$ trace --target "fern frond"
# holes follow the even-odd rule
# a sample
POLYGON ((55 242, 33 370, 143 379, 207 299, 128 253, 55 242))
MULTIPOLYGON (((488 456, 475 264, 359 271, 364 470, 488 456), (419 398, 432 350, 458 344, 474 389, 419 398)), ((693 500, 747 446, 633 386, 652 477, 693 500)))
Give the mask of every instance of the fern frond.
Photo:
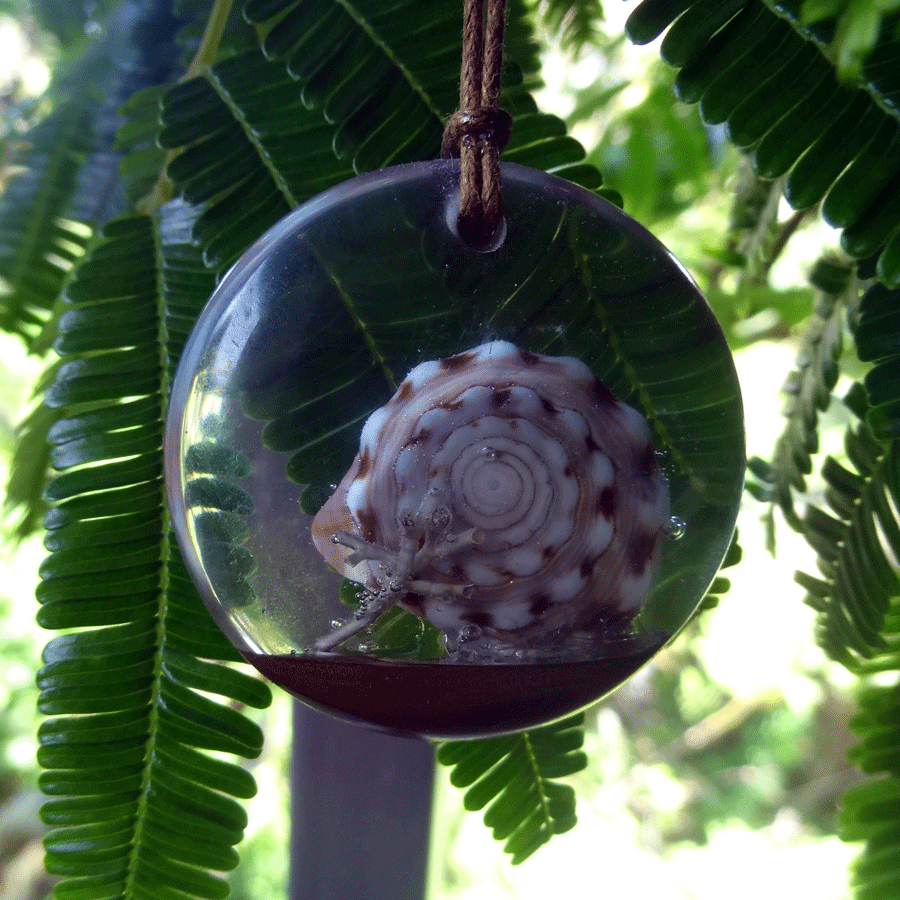
POLYGON ((202 243, 207 263, 219 268, 233 261, 256 238, 299 203, 354 174, 349 167, 336 161, 332 150, 333 130, 318 113, 306 109, 297 85, 281 65, 267 62, 258 52, 241 54, 216 65, 203 75, 173 87, 164 97, 161 116, 163 126, 158 139, 163 148, 184 150, 169 165, 168 174, 185 200, 203 208, 193 227, 193 237, 202 243))
POLYGON ((482 809, 490 804, 484 816, 485 824, 492 829, 495 839, 506 841, 504 850, 511 855, 513 865, 524 861, 554 835, 570 830, 576 823, 574 790, 558 780, 582 770, 587 764, 587 756, 581 749, 584 739, 582 713, 540 728, 507 736, 474 741, 447 742, 440 745, 437 755, 438 761, 452 768, 450 780, 455 787, 467 788, 464 798, 465 809, 472 811, 482 809))
POLYGON ((54 507, 46 514, 48 556, 41 568, 39 622, 46 627, 83 629, 50 640, 38 678, 41 710, 51 716, 40 729, 41 787, 48 796, 41 815, 54 829, 47 840, 47 869, 66 878, 59 895, 119 897, 225 897, 228 887, 217 873, 233 868, 246 817, 238 801, 254 793, 253 780, 236 765, 201 753, 209 749, 253 758, 263 744, 261 730, 232 706, 264 707, 270 701, 268 688, 257 679, 220 663, 239 658, 201 603, 178 554, 163 501, 161 431, 172 368, 186 336, 182 320, 195 317, 213 284, 195 249, 180 242, 176 208, 162 211, 160 223, 142 215, 113 220, 85 259, 67 293, 68 312, 62 317, 58 347, 63 359, 46 399, 63 414, 50 430, 52 463, 59 472, 45 490, 54 507))
MULTIPOLYGON (((259 25, 273 24, 262 46, 268 58, 283 60, 292 76, 302 84, 304 103, 321 111, 334 128, 334 149, 339 158, 351 160, 355 171, 362 172, 437 156, 446 119, 458 107, 458 75, 461 56, 461 9, 451 4, 427 5, 409 0, 387 6, 374 0, 324 0, 314 3, 300 3, 296 0, 249 0, 244 14, 259 25)), ((582 145, 567 135, 560 119, 539 112, 522 77, 534 64, 533 47, 528 40, 529 29, 523 20, 509 23, 512 40, 507 43, 506 85, 500 102, 514 117, 513 133, 502 159, 552 172, 594 190, 602 184, 598 170, 586 163, 582 145), (524 48, 521 62, 515 57, 524 48)))
MULTIPOLYGON (((900 490, 900 447, 879 441, 864 421, 846 433, 847 466, 828 456, 821 471, 826 483, 825 498, 828 509, 809 506, 803 521, 803 534, 818 554, 819 577, 797 572, 797 581, 807 590, 806 601, 818 613, 817 639, 828 654, 858 675, 900 668, 900 619, 898 613, 900 586, 896 572, 896 560, 900 558, 900 524, 897 513, 900 490)), ((847 404, 858 414, 865 415, 865 399, 860 385, 849 394, 847 404)))
POLYGON ((757 499, 776 504, 780 507, 789 525, 796 530, 801 530, 802 524, 794 506, 794 495, 806 490, 806 478, 812 471, 812 457, 818 451, 819 441, 818 429, 819 415, 829 407, 839 371, 838 363, 843 347, 844 322, 848 307, 855 300, 856 284, 849 266, 826 257, 819 260, 810 276, 810 281, 817 290, 813 313, 801 337, 796 368, 789 376, 783 392, 789 397, 784 414, 786 421, 784 430, 777 440, 769 462, 756 458, 750 461, 750 470, 760 480, 749 487, 757 499))
MULTIPOLYGON (((806 590, 806 602, 817 611, 817 641, 830 656, 859 676, 900 670, 900 580, 897 575, 900 552, 900 445, 896 440, 880 438, 876 431, 891 436, 890 414, 874 416, 864 389, 857 383, 844 401, 861 422, 845 434, 847 465, 827 457, 823 469, 827 510, 810 505, 802 522, 805 537, 817 553, 818 577, 798 571, 796 579, 806 590)), ((895 896, 900 867, 895 844, 900 824, 897 800, 900 795, 900 761, 897 724, 898 690, 897 686, 866 689, 859 696, 860 711, 850 726, 860 739, 847 757, 873 779, 843 793, 838 830, 845 841, 865 841, 865 846, 851 868, 855 900, 875 900, 895 896)), ((884 288, 876 285, 862 298, 867 310, 861 345, 877 358, 881 347, 877 308, 884 313, 884 288)), ((882 332, 889 338, 889 326, 882 332)))
POLYGON ((49 468, 49 454, 48 431, 61 414, 56 410, 52 410, 39 401, 16 427, 16 444, 10 464, 9 476, 6 485, 5 504, 15 517, 11 533, 18 539, 23 539, 40 527, 41 517, 47 508, 42 496, 49 468))
POLYGON ((842 796, 838 823, 842 838, 847 841, 865 841, 865 846, 851 866, 851 881, 857 900, 882 900, 893 896, 900 881, 900 855, 897 851, 897 837, 900 832, 900 730, 897 723, 900 709, 900 687, 894 686, 869 688, 859 696, 859 711, 850 724, 859 742, 849 751, 848 758, 873 779, 849 790, 842 796))
POLYGON ((65 216, 77 191, 79 162, 91 147, 91 103, 83 100, 65 105, 27 133, 27 149, 17 162, 25 167, 7 185, 0 199, 0 329, 23 337, 27 341, 33 340, 46 320, 74 263, 81 257, 92 232, 89 228, 65 216))
POLYGON ((20 335, 32 344, 47 321, 72 267, 81 257, 94 230, 127 207, 118 172, 120 155, 113 147, 120 121, 119 106, 137 90, 170 78, 173 68, 171 49, 177 24, 167 5, 126 0, 112 14, 103 37, 89 43, 83 54, 48 89, 48 101, 54 108, 47 117, 25 133, 9 163, 18 174, 13 176, 0 199, 0 328, 20 335))
POLYGON ((900 153, 900 120, 867 90, 840 82, 830 61, 808 40, 760 0, 703 0, 664 2, 645 0, 630 16, 627 27, 632 39, 642 43, 669 28, 661 44, 662 58, 680 70, 675 83, 676 93, 688 103, 698 102, 703 119, 712 124, 725 123, 732 143, 750 152, 758 173, 770 178, 786 175, 785 196, 795 209, 806 209, 823 201, 823 214, 829 223, 842 229, 841 246, 850 256, 863 261, 872 257, 879 278, 890 287, 900 285, 900 153))
POLYGON ((777 181, 768 181, 757 176, 747 163, 739 171, 734 199, 730 215, 729 232, 726 246, 728 254, 738 254, 732 258, 742 260, 740 283, 765 282, 767 258, 778 227, 778 212, 783 185, 777 181))

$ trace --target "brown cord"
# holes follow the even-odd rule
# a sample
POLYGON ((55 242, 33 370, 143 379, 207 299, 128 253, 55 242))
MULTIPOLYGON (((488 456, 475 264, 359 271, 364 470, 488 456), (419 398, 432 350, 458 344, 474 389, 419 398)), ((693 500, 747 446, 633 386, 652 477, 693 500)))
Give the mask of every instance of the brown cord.
POLYGON ((487 19, 485 28, 483 0, 465 0, 463 31, 463 56, 460 87, 460 108, 448 121, 444 134, 441 151, 442 158, 461 157, 460 209, 457 227, 464 240, 475 249, 488 247, 502 221, 501 181, 499 163, 500 154, 511 136, 512 120, 507 112, 499 108, 504 31, 505 0, 487 0, 487 19))

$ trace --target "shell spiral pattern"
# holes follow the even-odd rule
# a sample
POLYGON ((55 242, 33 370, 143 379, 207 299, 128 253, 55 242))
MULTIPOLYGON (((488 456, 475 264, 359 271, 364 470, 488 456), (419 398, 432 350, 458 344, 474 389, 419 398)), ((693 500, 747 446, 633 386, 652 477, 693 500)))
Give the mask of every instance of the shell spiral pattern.
POLYGON ((335 646, 395 603, 451 634, 475 631, 517 647, 536 647, 574 632, 599 637, 615 623, 627 623, 638 612, 651 587, 662 540, 670 523, 668 486, 657 462, 647 422, 637 411, 617 400, 584 363, 573 358, 541 356, 497 340, 457 355, 420 364, 410 372, 390 401, 366 420, 356 460, 313 522, 313 540, 320 553, 344 576, 365 586, 356 619, 319 642, 320 650, 335 646))

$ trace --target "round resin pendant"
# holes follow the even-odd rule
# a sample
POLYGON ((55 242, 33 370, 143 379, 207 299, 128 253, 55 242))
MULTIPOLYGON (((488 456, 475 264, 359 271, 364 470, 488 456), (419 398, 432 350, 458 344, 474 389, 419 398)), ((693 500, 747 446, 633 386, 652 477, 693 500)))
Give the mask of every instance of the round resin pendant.
POLYGON ((312 199, 261 238, 226 275, 195 326, 174 381, 166 438, 166 467, 173 521, 187 567, 214 616, 243 655, 273 681, 320 709, 385 730, 438 738, 486 735, 530 727, 576 711, 606 694, 651 658, 688 621, 715 575, 731 540, 743 480, 744 460, 742 413, 736 375, 720 328, 690 277, 657 240, 619 210, 585 190, 538 171, 503 164, 504 224, 488 253, 471 249, 457 234, 459 163, 440 161, 402 166, 358 178, 312 199))

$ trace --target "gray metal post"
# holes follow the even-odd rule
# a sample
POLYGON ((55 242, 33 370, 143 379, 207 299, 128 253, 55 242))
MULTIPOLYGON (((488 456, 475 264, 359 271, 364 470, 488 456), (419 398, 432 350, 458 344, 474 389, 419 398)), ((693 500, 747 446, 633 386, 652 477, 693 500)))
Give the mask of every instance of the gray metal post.
POLYGON ((433 747, 425 741, 381 734, 328 717, 298 702, 294 704, 294 727, 291 780, 292 784, 290 900, 425 900, 435 763, 433 747))

